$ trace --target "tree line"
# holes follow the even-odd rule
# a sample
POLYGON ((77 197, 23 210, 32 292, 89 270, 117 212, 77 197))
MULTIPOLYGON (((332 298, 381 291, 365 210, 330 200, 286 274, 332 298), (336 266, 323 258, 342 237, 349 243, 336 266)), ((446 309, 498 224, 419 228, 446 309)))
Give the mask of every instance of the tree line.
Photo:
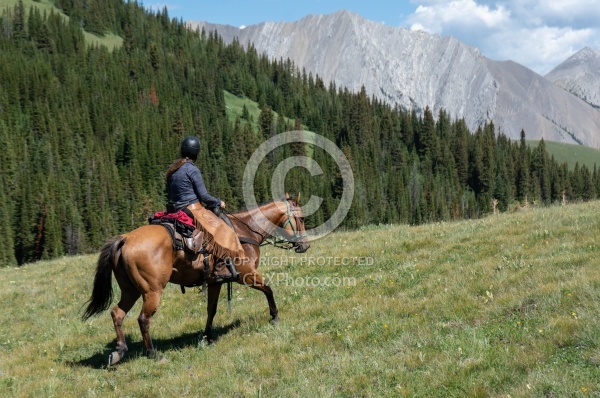
MULTIPOLYGON (((480 217, 495 210, 504 211, 525 201, 547 205, 564 200, 591 200, 600 195, 600 174, 580 165, 571 170, 548 155, 542 141, 536 149, 525 144, 525 131, 516 143, 496 131, 491 121, 472 132, 461 119, 453 119, 443 110, 434 116, 430 108, 407 110, 385 104, 362 90, 354 93, 298 68, 289 60, 271 60, 252 46, 244 47, 235 41, 227 46, 216 33, 188 29, 183 21, 169 18, 166 8, 153 13, 136 2, 116 0, 57 0, 55 4, 68 18, 56 11, 42 12, 36 6, 26 10, 22 2, 0 14, 0 237, 0 265, 16 265, 60 256, 94 252, 108 238, 146 223, 148 215, 165 207, 164 171, 177 156, 180 140, 187 135, 197 135, 203 143, 198 161, 210 191, 235 208, 243 208, 242 175, 248 159, 260 144, 275 134, 303 127, 335 142, 350 162, 355 181, 355 197, 342 227, 354 228, 373 223, 420 223, 480 217), (229 117, 224 92, 256 102, 262 110, 256 119, 246 110, 232 122, 229 117), (123 45, 110 52, 105 46, 85 44, 84 30, 100 36, 110 32, 123 38, 123 45)), ((294 169, 286 176, 285 190, 324 198, 321 210, 308 218, 308 225, 317 225, 330 218, 339 203, 343 186, 334 158, 311 144, 297 144, 274 151, 260 166, 255 185, 258 201, 272 200, 269 181, 279 161, 291 155, 311 156, 325 172, 313 178, 306 170, 294 169)))

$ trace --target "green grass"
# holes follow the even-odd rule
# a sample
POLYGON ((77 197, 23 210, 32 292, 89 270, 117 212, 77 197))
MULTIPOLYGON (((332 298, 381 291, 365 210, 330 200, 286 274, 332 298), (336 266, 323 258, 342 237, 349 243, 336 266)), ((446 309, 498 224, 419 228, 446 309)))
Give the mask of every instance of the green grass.
MULTIPOLYGON (((54 11, 59 12, 59 11, 54 5, 52 1, 48 0, 41 0, 37 1, 31 0, 23 0, 23 4, 26 12, 29 12, 31 6, 38 7, 43 14, 44 10, 49 15, 50 10, 54 9, 54 11)), ((13 9, 15 5, 20 1, 16 0, 0 0, 0 13, 2 13, 6 8, 13 9)))
POLYGON ((259 127, 258 122, 261 111, 257 103, 245 97, 239 97, 229 92, 224 90, 224 94, 226 106, 226 111, 229 122, 233 124, 238 117, 242 117, 244 104, 246 106, 251 117, 251 121, 244 120, 241 121, 245 123, 251 122, 254 131, 259 131, 259 127))
POLYGON ((84 31, 85 42, 89 45, 94 45, 98 46, 99 45, 107 47, 109 51, 111 51, 122 46, 123 38, 115 34, 111 33, 107 33, 102 37, 96 35, 90 32, 84 31))
POLYGON ((96 256, 66 258, 0 270, 2 312, 0 316, 0 390, 3 396, 38 397, 129 396, 133 397, 194 396, 304 397, 309 396, 508 397, 580 397, 600 395, 600 249, 597 232, 600 227, 600 201, 504 214, 477 220, 419 226, 370 226, 354 232, 338 232, 314 243, 308 253, 300 255, 268 247, 260 271, 271 278, 282 321, 277 327, 270 326, 266 300, 260 293, 239 285, 234 287, 233 315, 228 315, 224 296, 215 323, 218 340, 213 346, 201 344, 198 337, 205 324, 205 300, 192 289, 182 296, 178 286, 168 285, 152 325, 152 336, 163 360, 150 360, 144 356, 137 321, 139 302, 123 323, 130 351, 125 361, 110 369, 104 367, 115 336, 108 312, 82 323, 78 317, 91 289, 96 256), (342 286, 325 286, 318 283, 344 282, 342 286))
MULTIPOLYGON (((119 36, 112 33, 108 32, 102 37, 96 35, 86 31, 83 31, 85 40, 88 45, 102 45, 107 47, 111 51, 116 48, 118 48, 122 45, 123 39, 119 36)), ((32 6, 39 8, 42 13, 45 11, 48 15, 51 10, 61 15, 68 20, 69 17, 63 14, 59 9, 55 7, 52 1, 48 0, 41 0, 37 1, 29 0, 23 0, 25 11, 27 14, 32 6)), ((19 0, 0 0, 0 15, 4 10, 8 9, 12 10, 19 0)))
MULTIPOLYGON (((232 123, 234 123, 237 117, 241 117, 243 113, 243 107, 246 106, 251 117, 253 127, 256 132, 259 128, 258 122, 261 111, 257 102, 255 102, 246 97, 240 97, 224 90, 224 95, 228 120, 232 123)), ((285 119, 287 124, 294 125, 294 120, 286 117, 285 119)), ((275 120, 278 116, 278 112, 273 112, 275 120)), ((303 129, 307 130, 307 127, 303 125, 303 129)))
MULTIPOLYGON (((592 171, 595 165, 600 166, 600 150, 594 148, 578 145, 561 143, 549 141, 544 141, 548 153, 554 156, 555 160, 560 164, 567 163, 570 169, 574 169, 576 163, 578 162, 580 166, 586 165, 592 171)), ((528 141, 527 143, 533 148, 537 147, 540 141, 528 141)))

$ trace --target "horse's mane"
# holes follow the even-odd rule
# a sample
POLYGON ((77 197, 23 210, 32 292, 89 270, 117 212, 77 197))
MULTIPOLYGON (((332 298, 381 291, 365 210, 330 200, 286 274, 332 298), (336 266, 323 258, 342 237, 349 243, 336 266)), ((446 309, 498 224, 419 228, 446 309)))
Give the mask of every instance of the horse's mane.
POLYGON ((284 196, 284 198, 273 200, 268 201, 258 204, 254 207, 250 208, 243 208, 231 213, 232 214, 237 215, 241 213, 245 213, 259 208, 278 201, 282 201, 283 202, 288 201, 295 205, 299 205, 295 202, 295 199, 290 197, 291 198, 285 198, 284 196))

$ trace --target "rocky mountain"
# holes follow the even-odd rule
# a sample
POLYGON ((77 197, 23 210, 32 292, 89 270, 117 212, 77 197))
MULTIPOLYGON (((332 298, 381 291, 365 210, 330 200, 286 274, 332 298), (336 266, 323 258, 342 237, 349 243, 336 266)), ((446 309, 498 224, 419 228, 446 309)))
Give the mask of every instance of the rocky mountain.
POLYGON ((330 15, 310 15, 296 22, 266 22, 241 29, 230 26, 216 25, 201 21, 197 26, 209 31, 217 31, 227 43, 237 37, 241 44, 254 43, 256 49, 272 58, 290 58, 297 66, 318 75, 326 82, 335 81, 338 86, 345 86, 356 92, 364 85, 368 93, 405 108, 421 110, 428 106, 436 113, 443 108, 456 118, 464 118, 472 131, 487 121, 493 121, 499 130, 511 138, 518 139, 523 128, 528 139, 541 139, 600 147, 600 110, 555 85, 549 80, 514 62, 497 62, 484 57, 477 49, 466 45, 452 37, 443 37, 369 21, 356 14, 346 11, 341 11, 330 15))
POLYGON ((546 78, 552 81, 557 85, 582 99, 597 108, 600 108, 600 52, 587 47, 575 54, 559 65, 547 74, 546 78))

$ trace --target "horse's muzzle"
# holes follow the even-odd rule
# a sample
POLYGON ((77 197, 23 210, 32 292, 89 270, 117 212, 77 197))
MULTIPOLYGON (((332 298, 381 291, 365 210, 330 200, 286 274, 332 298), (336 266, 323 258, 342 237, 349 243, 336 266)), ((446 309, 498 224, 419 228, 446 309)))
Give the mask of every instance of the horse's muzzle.
POLYGON ((307 251, 310 247, 310 245, 308 242, 304 241, 299 241, 294 244, 295 252, 298 253, 303 253, 307 251))

